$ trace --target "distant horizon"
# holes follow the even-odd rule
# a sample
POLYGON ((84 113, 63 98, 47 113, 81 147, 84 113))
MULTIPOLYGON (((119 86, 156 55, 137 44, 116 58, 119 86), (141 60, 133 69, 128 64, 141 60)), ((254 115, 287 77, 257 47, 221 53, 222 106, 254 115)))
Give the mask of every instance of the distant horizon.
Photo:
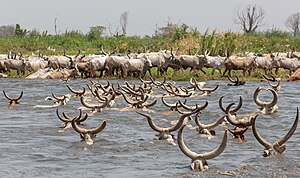
MULTIPOLYGON (((174 24, 180 24, 184 23, 190 27, 195 28, 201 33, 209 29, 209 31, 217 30, 217 32, 224 32, 228 31, 237 32, 242 32, 239 26, 235 24, 233 19, 236 17, 236 10, 243 9, 249 5, 256 5, 265 11, 265 25, 257 30, 259 32, 271 29, 276 29, 289 32, 288 28, 284 25, 289 15, 299 12, 300 1, 292 0, 289 2, 266 0, 262 1, 256 0, 247 0, 243 1, 235 0, 229 0, 225 2, 220 2, 216 0, 207 1, 201 0, 188 0, 184 1, 176 0, 154 0, 150 1, 140 0, 91 0, 87 1, 77 0, 54 0, 50 1, 30 0, 11 0, 2 2, 2 9, 0 12, 0 25, 11 25, 20 24, 21 28, 26 29, 31 31, 35 29, 40 32, 46 31, 50 34, 55 35, 54 26, 54 21, 57 17, 57 32, 63 33, 66 31, 78 31, 85 34, 94 26, 103 26, 107 28, 111 25, 113 32, 119 24, 120 15, 125 12, 128 12, 128 21, 127 36, 152 36, 155 32, 156 25, 161 28, 166 25, 169 20, 174 24)), ((106 35, 109 35, 108 30, 106 30, 106 35)))
MULTIPOLYGON (((211 32, 216 31, 216 33, 232 32, 235 33, 245 33, 241 30, 234 31, 230 29, 221 31, 222 30, 214 29, 210 29, 208 28, 202 31, 201 31, 198 29, 197 29, 201 34, 206 32, 208 29, 208 32, 211 32)), ((287 29, 280 29, 274 26, 272 27, 259 30, 256 30, 257 33, 262 33, 266 32, 270 30, 279 30, 283 32, 291 33, 292 35, 292 32, 287 29)), ((25 29, 30 32, 31 32, 34 30, 35 30, 41 34, 46 31, 48 35, 56 36, 55 32, 51 33, 47 30, 42 31, 36 28, 31 29, 27 29, 22 26, 22 24, 19 24, 21 28, 22 29, 24 30, 25 29)), ((71 30, 67 29, 64 31, 60 31, 56 34, 59 35, 61 35, 66 33, 67 32, 78 32, 84 35, 87 35, 89 31, 83 32, 78 29, 73 29, 71 30)), ((141 35, 135 34, 132 35, 127 33, 126 36, 138 36, 140 37, 151 36, 155 35, 155 29, 152 34, 145 34, 141 35)), ((106 29, 102 35, 102 37, 110 37, 109 33, 106 26, 106 29)), ((8 24, 6 25, 11 25, 15 27, 18 23, 14 24, 8 24)), ((185 24, 184 22, 180 23, 182 24, 176 24, 178 25, 185 24)), ((194 28, 196 27, 192 27, 187 24, 189 27, 190 28, 194 28)), ((160 26, 157 27, 164 27, 164 25, 160 26)), ((3 26, 3 24, 0 24, 0 26, 3 26)), ((176 23, 171 22, 174 24, 176 23)), ((121 35, 121 33, 118 34, 121 35)))

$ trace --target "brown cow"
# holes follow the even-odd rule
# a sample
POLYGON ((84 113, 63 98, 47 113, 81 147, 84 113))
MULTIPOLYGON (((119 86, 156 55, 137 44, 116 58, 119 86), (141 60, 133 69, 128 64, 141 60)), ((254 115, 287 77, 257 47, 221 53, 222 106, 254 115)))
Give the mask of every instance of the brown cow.
POLYGON ((245 75, 248 70, 249 76, 251 73, 251 72, 255 67, 254 61, 253 58, 249 57, 243 57, 231 56, 225 60, 225 68, 226 68, 223 74, 224 77, 227 71, 228 71, 229 74, 227 75, 231 76, 231 70, 243 70, 244 77, 245 75))
POLYGON ((299 83, 300 79, 300 68, 298 69, 291 75, 287 81, 298 81, 299 83))

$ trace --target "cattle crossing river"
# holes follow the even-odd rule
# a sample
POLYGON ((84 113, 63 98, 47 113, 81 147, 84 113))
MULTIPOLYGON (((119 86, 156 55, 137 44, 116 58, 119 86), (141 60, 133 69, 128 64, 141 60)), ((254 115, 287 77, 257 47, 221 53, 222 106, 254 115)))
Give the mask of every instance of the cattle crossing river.
MULTIPOLYGON (((207 161, 210 168, 208 172, 195 172, 190 169, 191 160, 182 153, 178 146, 169 144, 164 140, 154 140, 155 133, 149 126, 146 119, 140 115, 136 111, 144 112, 152 116, 155 123, 160 126, 170 126, 170 122, 181 117, 178 113, 169 111, 162 103, 159 96, 157 104, 148 109, 131 109, 122 98, 117 98, 115 105, 111 108, 106 108, 100 113, 95 113, 89 116, 82 127, 91 128, 106 120, 107 124, 106 128, 96 136, 93 146, 81 141, 79 134, 72 129, 60 132, 61 123, 55 112, 58 107, 60 113, 65 112, 72 117, 78 114, 77 108, 81 106, 80 99, 73 96, 66 106, 52 107, 36 107, 43 105, 52 105, 51 101, 45 101, 45 98, 54 94, 60 96, 71 92, 67 89, 66 84, 78 90, 90 83, 89 80, 79 79, 71 80, 66 83, 59 80, 2 79, 0 79, 0 89, 5 91, 10 97, 19 96, 20 92, 25 91, 19 105, 8 108, 6 99, 1 90, 0 99, 0 177, 141 177, 228 177, 232 176, 243 177, 300 177, 300 131, 299 124, 295 133, 285 144, 287 148, 283 154, 275 157, 263 157, 263 146, 254 138, 251 126, 245 134, 246 139, 245 143, 238 143, 233 140, 232 135, 228 133, 228 141, 224 152, 217 157, 207 161)), ((203 123, 211 123, 224 115, 218 105, 219 98, 223 96, 224 106, 232 102, 238 103, 240 94, 243 98, 243 107, 237 112, 238 117, 252 113, 258 108, 253 99, 253 92, 258 87, 269 88, 268 82, 247 82, 244 86, 232 87, 227 86, 228 81, 213 80, 206 83, 207 87, 220 85, 216 91, 207 96, 198 95, 188 99, 189 106, 196 103, 201 105, 208 100, 208 107, 202 111, 200 118, 203 123)), ((281 89, 278 94, 278 111, 270 115, 259 115, 256 121, 257 129, 266 140, 273 142, 285 135, 293 124, 296 114, 296 108, 300 106, 300 83, 281 82, 281 89)), ((194 128, 196 123, 192 119, 184 131, 184 139, 189 148, 198 153, 211 151, 218 147, 225 129, 234 127, 229 125, 216 127, 216 137, 209 139, 200 137, 194 128)), ((260 99, 264 101, 270 101, 272 96, 269 92, 260 93, 260 99)), ((166 101, 173 103, 182 98, 176 97, 168 97, 166 101)), ((178 86, 188 86, 188 82, 176 82, 178 86)), ((125 83, 121 79, 110 83, 125 83)), ((158 87, 154 92, 163 93, 158 87)), ((128 81, 132 83, 139 83, 139 81, 128 81)), ((173 133, 177 137, 177 131, 173 133)))

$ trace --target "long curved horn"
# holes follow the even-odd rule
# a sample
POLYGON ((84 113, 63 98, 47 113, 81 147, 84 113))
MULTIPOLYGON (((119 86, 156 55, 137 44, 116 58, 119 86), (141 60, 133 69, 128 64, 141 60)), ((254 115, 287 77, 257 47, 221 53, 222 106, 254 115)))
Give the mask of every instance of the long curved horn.
POLYGON ((280 81, 278 81, 277 85, 272 85, 270 81, 268 81, 268 84, 275 90, 279 90, 280 85, 280 81))
POLYGON ((169 88, 172 88, 168 85, 170 84, 163 84, 162 87, 162 89, 166 90, 168 93, 173 94, 173 91, 169 88))
POLYGON ((116 96, 116 92, 115 91, 111 86, 110 90, 110 94, 112 97, 111 96, 112 100, 114 100, 116 96))
POLYGON ((126 81, 124 82, 126 86, 132 90, 135 90, 136 86, 135 84, 130 84, 126 81))
POLYGON ((195 87, 196 84, 197 86, 197 82, 195 78, 193 77, 191 77, 189 81, 191 85, 195 87))
POLYGON ((224 97, 223 95, 221 98, 220 96, 219 102, 219 106, 221 110, 225 113, 226 110, 223 106, 222 100, 224 97))
POLYGON ((192 111, 193 110, 197 107, 195 106, 189 106, 185 104, 183 104, 179 99, 178 101, 179 105, 183 107, 184 109, 192 111))
POLYGON ((144 106, 148 108, 149 107, 154 106, 157 102, 156 98, 152 103, 145 103, 144 106))
POLYGON ((200 88, 197 84, 196 86, 198 89, 199 90, 203 92, 212 92, 218 89, 219 85, 218 85, 214 88, 200 88))
POLYGON ((55 96, 52 92, 52 97, 57 100, 60 101, 62 101, 66 98, 64 96, 60 97, 55 96))
MULTIPOLYGON (((168 103, 164 100, 164 97, 161 98, 163 104, 167 107, 171 108, 171 109, 176 107, 176 103, 172 104, 168 103)), ((183 102, 185 105, 187 101, 186 99, 186 97, 183 102)), ((182 105, 178 106, 181 107, 181 106, 182 105)))
POLYGON ((208 104, 207 100, 204 105, 200 106, 197 104, 195 105, 197 106, 189 106, 184 103, 182 103, 179 99, 178 102, 180 105, 181 106, 185 109, 188 110, 192 111, 193 110, 197 108, 202 108, 199 110, 201 110, 205 109, 208 105, 208 104))
POLYGON ((237 107, 231 110, 232 112, 236 112, 242 107, 243 101, 242 96, 240 96, 239 99, 239 103, 237 107))
POLYGON ((147 114, 138 112, 137 113, 147 118, 148 123, 149 125, 154 131, 159 132, 163 132, 164 130, 164 128, 160 127, 159 127, 155 124, 154 123, 152 120, 151 116, 147 114))
POLYGON ((257 131, 256 128, 255 124, 256 120, 257 117, 256 117, 253 119, 252 130, 255 137, 258 141, 259 143, 263 145, 266 149, 270 149, 272 146, 271 144, 262 137, 261 136, 257 131))
POLYGON ((59 114, 58 109, 56 109, 56 113, 59 119, 63 122, 70 122, 71 120, 64 118, 62 118, 59 114))
POLYGON ((5 97, 9 100, 13 101, 17 101, 22 98, 23 94, 23 91, 21 91, 21 93, 19 97, 17 98, 12 98, 8 96, 4 90, 3 89, 3 93, 5 97))
POLYGON ((214 150, 210 152, 206 153, 203 154, 204 159, 210 159, 214 158, 218 156, 223 152, 226 147, 227 143, 227 132, 229 131, 225 130, 224 133, 223 138, 219 147, 214 150))
POLYGON ((183 133, 182 135, 183 130, 186 125, 184 125, 179 129, 177 137, 178 143, 178 145, 180 149, 185 155, 193 160, 197 159, 195 158, 203 157, 203 155, 201 154, 196 153, 190 150, 185 144, 183 140, 183 133))
POLYGON ((272 102, 266 104, 267 107, 272 107, 276 105, 277 104, 278 98, 277 92, 273 89, 267 89, 267 91, 271 91, 273 95, 273 99, 272 102))
POLYGON ((164 77, 163 82, 155 81, 156 80, 152 77, 150 77, 151 82, 155 85, 158 86, 163 86, 161 85, 165 84, 166 80, 166 77, 164 77))
POLYGON ((92 109, 99 108, 103 108, 107 106, 108 102, 108 98, 107 97, 103 97, 105 98, 105 102, 101 105, 91 105, 85 102, 83 95, 82 97, 81 95, 80 100, 83 106, 85 106, 87 108, 94 108, 92 109))
POLYGON ((88 114, 86 113, 83 118, 80 118, 76 121, 79 123, 83 122, 88 118, 88 114))
POLYGON ((81 51, 78 47, 78 52, 75 56, 74 58, 76 59, 76 58, 80 55, 81 51))
POLYGON ((63 112, 62 115, 63 113, 64 118, 69 119, 67 120, 71 121, 75 118, 76 118, 76 123, 82 116, 82 111, 81 109, 79 115, 74 117, 74 118, 72 118, 68 116, 63 112))
POLYGON ((177 136, 178 144, 178 145, 181 150, 185 155, 193 160, 199 159, 200 158, 207 159, 211 159, 218 156, 219 155, 223 152, 227 144, 227 130, 224 131, 224 135, 221 143, 219 147, 216 149, 210 152, 202 154, 196 153, 190 150, 185 144, 183 140, 183 133, 182 135, 183 130, 186 125, 183 125, 178 132, 178 138, 177 136))
POLYGON ((222 117, 213 123, 205 125, 205 124, 200 123, 198 115, 201 113, 199 111, 197 114, 196 112, 195 118, 195 122, 197 126, 198 126, 200 130, 207 129, 211 129, 216 127, 221 124, 224 120, 225 116, 222 117))
POLYGON ((127 97, 123 92, 120 92, 124 98, 124 99, 128 104, 135 105, 141 102, 139 101, 130 101, 127 97))
POLYGON ((186 113, 182 115, 181 116, 177 123, 177 124, 172 127, 169 127, 168 130, 170 132, 176 131, 177 130, 181 127, 183 123, 185 118, 190 116, 191 115, 195 113, 200 112, 200 110, 201 109, 197 108, 195 110, 189 113, 186 113))
POLYGON ((97 108, 104 108, 108 105, 108 101, 109 101, 107 97, 102 97, 106 100, 105 101, 102 105, 96 105, 97 108))
POLYGON ((107 83, 106 86, 103 87, 107 89, 109 86, 110 88, 110 83, 107 79, 106 82, 107 83))
POLYGON ((144 92, 150 94, 152 91, 152 87, 149 83, 148 85, 144 83, 142 84, 144 85, 142 85, 138 88, 144 91, 144 92))
POLYGON ((163 84, 166 82, 166 77, 164 75, 163 81, 160 83, 163 84))
POLYGON ((289 131, 284 137, 277 141, 280 146, 284 144, 294 133, 297 127, 298 122, 299 118, 299 110, 297 106, 297 112, 295 120, 290 130, 289 131))
POLYGON ((240 82, 240 81, 237 75, 235 75, 236 79, 236 83, 239 84, 240 82))
POLYGON ((240 124, 240 122, 238 120, 234 119, 230 113, 230 110, 231 106, 235 104, 236 103, 232 103, 228 105, 225 112, 226 113, 226 117, 229 123, 236 126, 240 124))
POLYGON ((101 46, 101 52, 105 55, 106 55, 108 54, 104 51, 103 46, 102 44, 101 46))
POLYGON ((259 106, 264 107, 265 105, 266 104, 261 101, 260 100, 258 97, 259 92, 262 90, 259 86, 255 91, 253 96, 254 100, 255 103, 259 106))
POLYGON ((141 94, 142 96, 141 91, 144 89, 140 88, 136 90, 135 87, 135 85, 132 89, 129 85, 127 86, 122 87, 123 92, 124 90, 124 89, 131 93, 131 94, 141 96, 141 94))
POLYGON ((100 95, 99 90, 100 89, 96 88, 95 92, 97 99, 99 99, 101 101, 105 101, 105 98, 102 97, 107 97, 110 93, 111 95, 111 96, 108 100, 108 104, 111 100, 115 99, 115 94, 112 88, 109 88, 107 92, 105 91, 104 90, 105 94, 104 92, 103 96, 100 95))
POLYGON ((75 131, 81 134, 85 134, 89 131, 86 129, 82 128, 77 125, 77 123, 76 123, 78 118, 74 118, 72 121, 72 126, 75 131))
MULTIPOLYGON (((240 95, 239 99, 239 103, 237 107, 231 110, 230 111, 230 112, 235 113, 236 112, 242 107, 243 101, 242 97, 240 95)), ((219 100, 219 106, 221 110, 225 113, 226 113, 226 110, 223 106, 222 100, 224 96, 222 96, 219 100)))
POLYGON ((233 83, 237 83, 237 81, 234 81, 228 74, 227 76, 228 80, 233 83))
POLYGON ((269 78, 265 75, 263 73, 263 77, 268 81, 270 81, 275 82, 276 80, 274 76, 272 75, 271 74, 271 78, 269 78))
POLYGON ((105 119, 102 123, 102 124, 95 128, 88 130, 94 135, 102 131, 106 126, 106 122, 105 119))
POLYGON ((121 95, 121 92, 117 89, 115 89, 113 83, 112 86, 111 86, 113 90, 116 95, 121 95))
POLYGON ((70 91, 78 96, 80 96, 84 95, 86 90, 85 90, 84 86, 82 91, 77 91, 73 89, 68 85, 66 85, 67 87, 70 91))
POLYGON ((186 91, 183 91, 180 87, 181 91, 185 92, 185 94, 181 94, 179 88, 176 87, 171 85, 171 84, 168 83, 167 85, 169 86, 170 90, 170 91, 166 89, 167 88, 163 85, 166 90, 170 93, 176 95, 174 96, 185 97, 189 97, 193 94, 191 91, 189 94, 187 88, 186 91))
POLYGON ((152 81, 147 81, 143 80, 140 76, 139 79, 142 83, 149 85, 152 84, 152 81))
MULTIPOLYGON (((197 113, 201 111, 202 110, 202 106, 200 109, 197 104, 196 107, 196 108, 190 112, 183 112, 179 110, 180 105, 179 104, 177 101, 176 106, 175 108, 178 113, 182 114, 197 113)), ((206 104, 205 107, 207 106, 206 104)))
POLYGON ((155 131, 160 132, 171 132, 175 131, 179 129, 183 123, 185 118, 193 114, 199 110, 195 110, 195 111, 188 113, 186 113, 182 115, 181 116, 176 125, 166 128, 163 128, 158 126, 154 124, 150 115, 138 112, 137 113, 147 118, 148 123, 151 128, 155 131))

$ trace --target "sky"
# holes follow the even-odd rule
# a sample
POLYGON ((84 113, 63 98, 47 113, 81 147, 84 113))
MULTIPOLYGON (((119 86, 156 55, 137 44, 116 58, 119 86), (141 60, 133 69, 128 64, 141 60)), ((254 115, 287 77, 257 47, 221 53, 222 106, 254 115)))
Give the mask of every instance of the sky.
POLYGON ((289 15, 300 12, 300 0, 205 0, 111 0, 1 0, 0 21, 0 25, 11 25, 20 24, 22 28, 29 30, 35 29, 41 32, 47 30, 49 34, 54 34, 54 20, 57 19, 56 23, 58 32, 62 33, 66 31, 78 30, 86 34, 92 26, 102 26, 109 27, 113 31, 118 30, 120 15, 125 12, 128 12, 128 21, 127 34, 141 36, 154 34, 156 26, 161 27, 166 25, 168 21, 176 24, 180 24, 184 23, 191 27, 196 28, 202 33, 207 29, 211 30, 215 29, 220 32, 229 31, 241 31, 240 27, 234 23, 237 10, 243 9, 249 5, 256 5, 265 11, 265 25, 258 30, 276 28, 282 30, 288 30, 284 24, 289 15))

